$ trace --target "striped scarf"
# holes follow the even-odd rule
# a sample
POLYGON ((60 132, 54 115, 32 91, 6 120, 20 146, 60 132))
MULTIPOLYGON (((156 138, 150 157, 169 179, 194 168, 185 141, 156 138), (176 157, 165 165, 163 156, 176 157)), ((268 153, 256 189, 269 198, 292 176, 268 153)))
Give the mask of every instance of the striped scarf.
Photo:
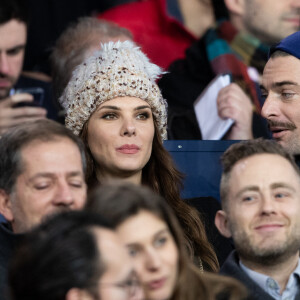
POLYGON ((249 95, 255 107, 255 112, 260 113, 261 107, 257 91, 257 85, 250 78, 248 74, 248 67, 250 66, 256 68, 261 75, 265 64, 266 64, 269 47, 263 44, 257 39, 247 34, 238 32, 229 21, 220 21, 216 28, 211 29, 205 34, 205 39, 207 55, 211 65, 212 69, 216 75, 218 74, 231 73, 234 81, 249 95))

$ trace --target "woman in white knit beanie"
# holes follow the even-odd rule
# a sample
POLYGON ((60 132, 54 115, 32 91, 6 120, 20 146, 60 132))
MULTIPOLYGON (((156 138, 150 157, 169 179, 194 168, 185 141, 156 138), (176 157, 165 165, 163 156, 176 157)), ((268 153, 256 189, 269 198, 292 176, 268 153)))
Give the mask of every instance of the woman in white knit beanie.
POLYGON ((66 126, 82 138, 87 147, 88 157, 88 169, 87 180, 89 187, 114 179, 124 179, 134 183, 147 185, 166 199, 175 212, 184 230, 188 247, 191 253, 196 255, 207 269, 217 272, 218 264, 216 256, 206 236, 204 227, 196 211, 186 204, 180 197, 180 189, 182 185, 182 176, 176 168, 170 155, 163 146, 162 141, 167 138, 167 106, 155 81, 162 72, 159 67, 151 63, 145 55, 131 41, 104 44, 101 49, 76 68, 71 79, 62 96, 60 101, 66 112, 66 126))

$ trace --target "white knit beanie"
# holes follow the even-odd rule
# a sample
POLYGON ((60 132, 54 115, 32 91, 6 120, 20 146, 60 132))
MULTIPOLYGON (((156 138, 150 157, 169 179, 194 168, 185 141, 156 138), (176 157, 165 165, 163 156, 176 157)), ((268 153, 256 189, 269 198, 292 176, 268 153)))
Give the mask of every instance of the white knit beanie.
POLYGON ((139 98, 146 101, 150 106, 160 133, 162 140, 167 139, 167 103, 163 98, 159 89, 155 81, 162 73, 161 69, 156 65, 151 63, 136 45, 129 41, 103 44, 101 50, 96 52, 74 70, 72 77, 59 100, 66 113, 66 126, 73 131, 74 134, 79 135, 82 129, 84 124, 99 105, 106 101, 119 97, 126 96, 139 98))

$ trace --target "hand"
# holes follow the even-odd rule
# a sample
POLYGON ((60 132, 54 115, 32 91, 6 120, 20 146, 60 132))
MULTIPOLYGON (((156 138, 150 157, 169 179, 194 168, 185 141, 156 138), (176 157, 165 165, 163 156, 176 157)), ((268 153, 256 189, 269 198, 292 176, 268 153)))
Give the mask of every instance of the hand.
POLYGON ((252 122, 253 106, 250 99, 240 87, 236 83, 232 83, 220 90, 218 96, 217 100, 218 112, 220 118, 225 119, 230 118, 235 121, 225 138, 229 140, 240 140, 253 139, 252 128, 252 122))
POLYGON ((9 129, 17 125, 28 121, 32 121, 37 119, 46 118, 47 111, 43 108, 26 106, 22 107, 14 107, 17 103, 24 102, 32 102, 34 97, 30 94, 24 93, 19 93, 21 94, 16 94, 1 100, 0 101, 0 136, 9 129))

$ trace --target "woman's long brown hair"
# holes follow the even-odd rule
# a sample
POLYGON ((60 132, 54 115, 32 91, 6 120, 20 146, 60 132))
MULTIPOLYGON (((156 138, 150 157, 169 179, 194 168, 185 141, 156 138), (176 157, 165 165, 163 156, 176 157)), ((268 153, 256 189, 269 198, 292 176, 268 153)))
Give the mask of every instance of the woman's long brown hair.
POLYGON ((207 272, 203 273, 192 263, 188 254, 183 231, 173 210, 159 194, 154 193, 150 189, 132 184, 120 181, 111 182, 95 189, 90 195, 85 209, 89 210, 95 213, 103 214, 111 221, 114 228, 118 228, 124 222, 130 218, 137 216, 139 212, 146 211, 155 215, 164 222, 165 222, 175 242, 178 253, 178 271, 176 283, 170 300, 211 300, 220 299, 219 297, 225 295, 221 299, 236 300, 244 299, 246 291, 236 280, 207 272))
POLYGON ((189 205, 181 199, 180 192, 183 186, 182 184, 183 174, 178 171, 170 154, 163 146, 160 136, 156 127, 155 121, 155 133, 153 142, 152 153, 149 161, 144 168, 142 174, 142 184, 149 186, 152 189, 162 196, 172 208, 176 215, 183 229, 186 241, 187 241, 190 254, 200 258, 205 268, 211 271, 217 272, 219 268, 217 257, 214 250, 209 242, 206 234, 204 225, 197 210, 189 205))
MULTIPOLYGON (((152 152, 150 159, 143 169, 142 174, 142 184, 148 186, 163 197, 171 207, 175 213, 183 229, 187 247, 192 258, 196 257, 196 262, 200 258, 205 270, 216 272, 219 270, 219 266, 216 254, 208 240, 203 223, 200 218, 200 214, 193 208, 183 201, 180 196, 180 192, 182 188, 182 182, 183 176, 176 168, 172 158, 168 151, 164 148, 159 132, 154 119, 155 132, 153 141, 152 152)), ((87 148, 87 175, 86 180, 90 189, 96 185, 97 181, 95 171, 95 162, 90 151, 88 146, 87 135, 88 122, 86 122, 80 135, 87 148)))

